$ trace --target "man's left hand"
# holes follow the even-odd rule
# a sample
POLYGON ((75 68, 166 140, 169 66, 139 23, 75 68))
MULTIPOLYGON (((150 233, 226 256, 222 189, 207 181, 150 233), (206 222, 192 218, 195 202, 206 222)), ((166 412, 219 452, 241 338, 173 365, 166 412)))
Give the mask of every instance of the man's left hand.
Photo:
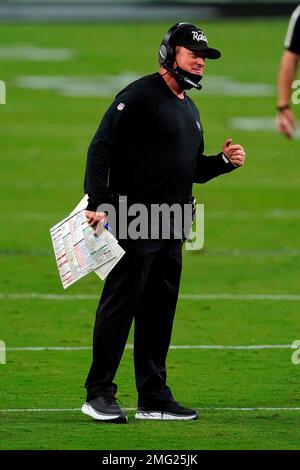
POLYGON ((244 148, 239 144, 234 144, 232 143, 232 139, 227 139, 223 145, 222 150, 226 158, 231 161, 231 163, 237 167, 241 166, 245 163, 245 159, 246 155, 244 148))

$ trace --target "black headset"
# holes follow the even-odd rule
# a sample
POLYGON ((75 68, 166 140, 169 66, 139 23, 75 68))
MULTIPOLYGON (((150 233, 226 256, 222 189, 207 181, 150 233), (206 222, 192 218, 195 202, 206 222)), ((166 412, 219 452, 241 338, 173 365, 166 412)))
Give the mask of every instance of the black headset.
POLYGON ((190 23, 182 22, 183 23, 178 23, 173 26, 168 30, 163 39, 159 48, 158 53, 158 60, 160 65, 165 66, 172 68, 173 64, 175 60, 176 50, 175 52, 175 47, 170 44, 170 42, 173 36, 178 30, 187 26, 195 26, 190 23))

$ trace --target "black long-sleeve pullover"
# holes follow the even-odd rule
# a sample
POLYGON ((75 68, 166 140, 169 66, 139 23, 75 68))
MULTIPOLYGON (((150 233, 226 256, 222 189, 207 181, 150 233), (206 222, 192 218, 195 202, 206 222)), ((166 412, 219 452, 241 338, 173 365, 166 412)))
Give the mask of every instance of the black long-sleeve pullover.
POLYGON ((179 99, 170 89, 159 73, 154 73, 132 83, 119 93, 105 114, 88 150, 84 189, 89 196, 88 210, 96 210, 101 203, 109 202, 112 194, 126 195, 130 201, 150 203, 165 203, 186 202, 192 197, 192 183, 203 183, 219 175, 232 171, 235 167, 232 163, 223 158, 222 153, 208 157, 204 155, 203 132, 198 111, 192 100, 186 94, 184 99, 179 99))

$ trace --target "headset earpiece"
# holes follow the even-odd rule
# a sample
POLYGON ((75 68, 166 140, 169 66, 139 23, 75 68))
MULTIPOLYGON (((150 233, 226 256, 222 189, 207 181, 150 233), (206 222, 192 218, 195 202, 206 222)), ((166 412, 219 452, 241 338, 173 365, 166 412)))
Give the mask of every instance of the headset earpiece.
POLYGON ((167 31, 162 41, 158 51, 158 60, 160 65, 166 65, 171 68, 172 68, 173 64, 175 60, 175 51, 174 47, 170 44, 170 41, 172 37, 180 28, 185 27, 188 25, 190 26, 192 24, 188 23, 177 23, 167 31))
POLYGON ((168 56, 167 50, 167 46, 166 48, 165 44, 161 44, 158 51, 158 60, 160 65, 164 65, 168 56))
POLYGON ((162 43, 160 47, 158 52, 158 56, 159 64, 163 66, 165 65, 170 66, 174 63, 175 57, 173 49, 169 44, 162 43))

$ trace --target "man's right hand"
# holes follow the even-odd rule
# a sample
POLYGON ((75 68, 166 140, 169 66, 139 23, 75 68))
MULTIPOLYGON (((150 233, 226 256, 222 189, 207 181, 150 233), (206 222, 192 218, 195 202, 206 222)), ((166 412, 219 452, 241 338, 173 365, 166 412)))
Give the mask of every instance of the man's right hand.
POLYGON ((277 118, 277 125, 278 131, 284 135, 288 138, 292 139, 296 128, 296 120, 294 115, 291 109, 287 109, 278 113, 277 118))
POLYGON ((86 210, 85 213, 88 223, 94 230, 96 232, 98 224, 101 223, 105 223, 107 218, 107 214, 104 212, 98 212, 86 210))

